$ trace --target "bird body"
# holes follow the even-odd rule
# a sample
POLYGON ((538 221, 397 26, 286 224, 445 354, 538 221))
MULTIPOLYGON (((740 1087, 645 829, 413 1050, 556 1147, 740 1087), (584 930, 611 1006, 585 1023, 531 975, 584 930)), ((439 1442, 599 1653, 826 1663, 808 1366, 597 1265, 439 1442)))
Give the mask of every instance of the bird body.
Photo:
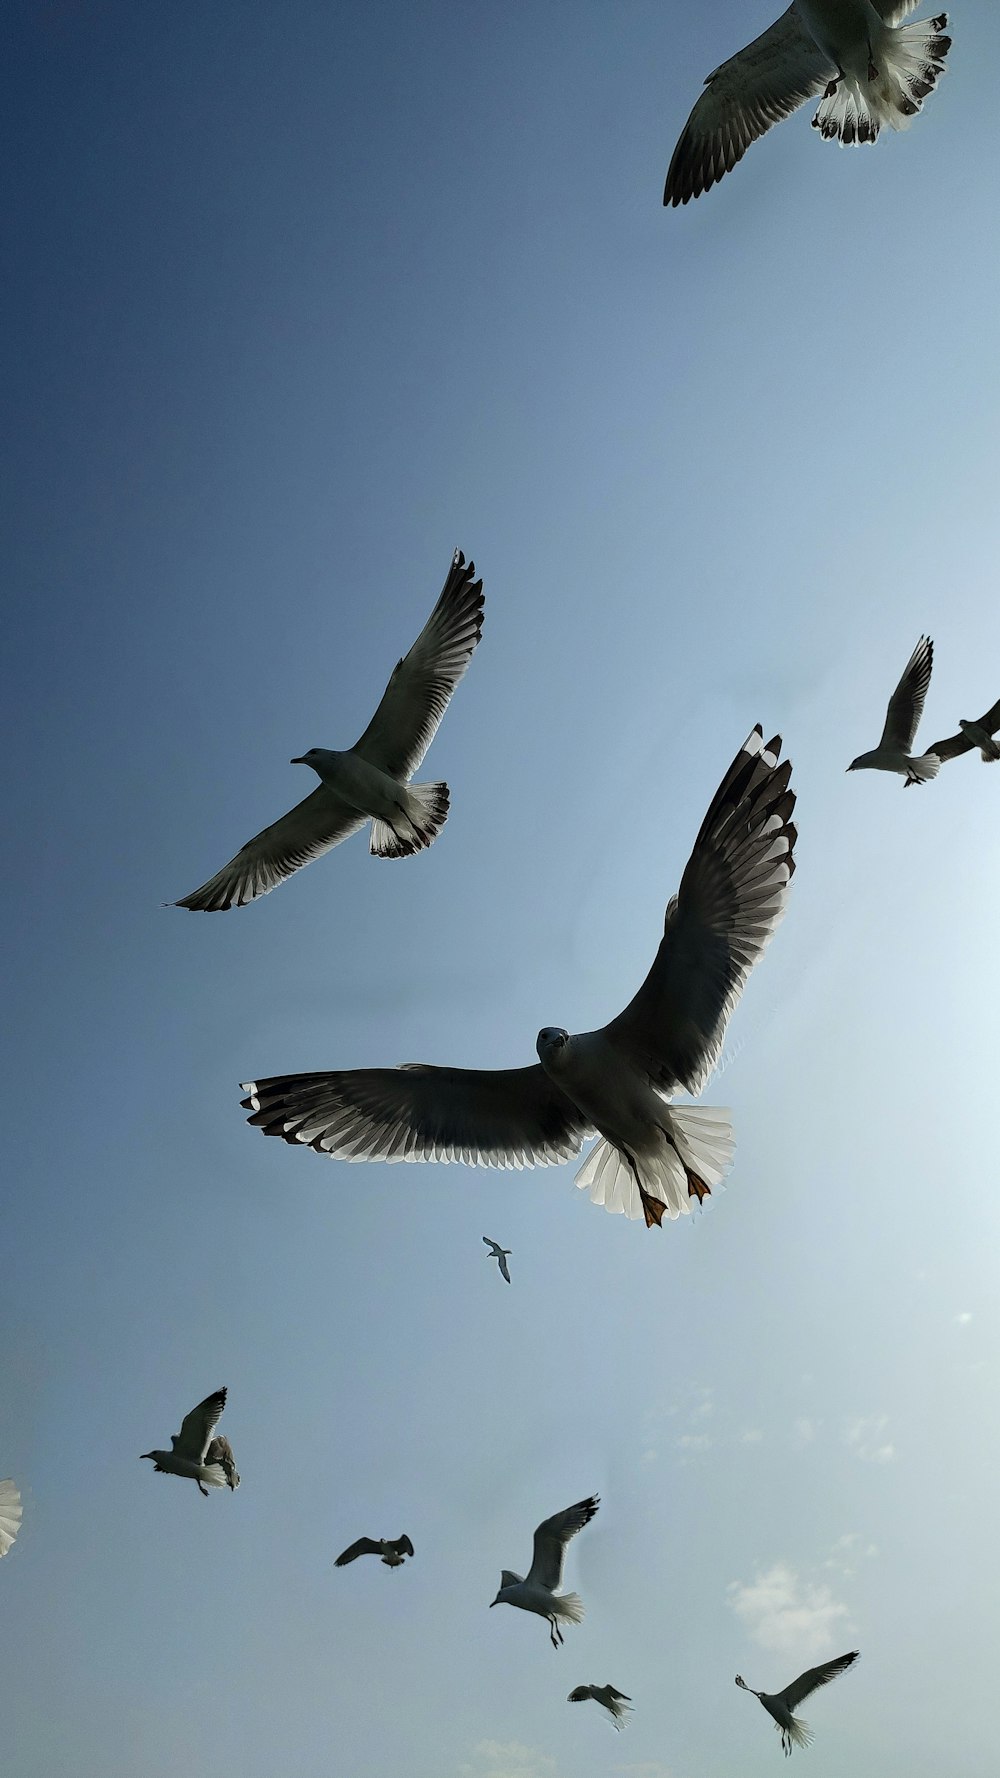
POLYGON ((804 1672, 779 1694, 768 1694, 748 1686, 739 1674, 734 1683, 756 1696, 771 1716, 779 1730, 784 1753, 789 1756, 793 1746, 805 1747, 811 1743, 812 1734, 807 1723, 794 1715, 795 1708, 815 1690, 831 1681, 848 1668, 858 1659, 858 1650, 842 1656, 804 1672))
POLYGON ((946 13, 908 24, 902 22, 917 0, 797 0, 760 36, 710 74, 675 149, 666 180, 663 203, 676 206, 704 193, 738 163, 751 143, 809 99, 821 97, 813 123, 823 136, 846 144, 875 142, 883 126, 905 129, 939 79, 950 47, 946 13))
POLYGON ((933 643, 929 637, 921 636, 889 701, 883 732, 877 747, 856 757, 848 767, 847 772, 864 769, 884 771, 902 776, 907 787, 927 782, 936 776, 940 768, 940 757, 933 751, 917 756, 913 755, 912 748, 921 717, 933 667, 933 643))
POLYGON ((959 719, 959 728, 974 747, 979 747, 983 762, 994 762, 1000 759, 1000 746, 981 722, 959 719))
POLYGON ((402 1566, 406 1557, 414 1555, 414 1548, 408 1536, 404 1534, 397 1540, 361 1538, 342 1552, 336 1559, 334 1565, 340 1567, 348 1565, 362 1555, 374 1554, 379 1556, 383 1564, 391 1568, 402 1566))
POLYGON ((16 1538, 21 1525, 23 1509, 19 1490, 13 1480, 9 1478, 0 1481, 0 1557, 6 1555, 16 1538))
POLYGON ((240 1480, 229 1441, 222 1435, 213 1436, 215 1427, 223 1412, 227 1397, 227 1389, 223 1388, 206 1398, 184 1418, 180 1432, 171 1438, 171 1451, 155 1450, 142 1454, 142 1459, 153 1460, 155 1472, 171 1474, 195 1480, 201 1493, 207 1497, 209 1488, 228 1487, 233 1491, 239 1486, 240 1480))
POLYGON ((1000 730, 1000 699, 978 720, 959 719, 959 733, 934 743, 930 751, 943 763, 978 748, 983 762, 994 762, 1000 758, 1000 748, 993 736, 1000 730))
POLYGON ((490 1250, 488 1257, 497 1259, 499 1271, 503 1278, 509 1283, 511 1282, 509 1270, 505 1262, 513 1250, 504 1249, 496 1242, 484 1236, 483 1240, 490 1250))
POLYGON ((513 1571, 502 1570, 500 1589, 491 1605, 508 1604, 541 1616, 549 1622, 552 1647, 558 1647, 563 1641, 561 1622, 579 1623, 584 1617, 583 1603, 576 1593, 557 1593, 557 1589, 561 1583, 566 1544, 596 1514, 600 1497, 592 1496, 542 1522, 535 1531, 532 1563, 526 1578, 513 1571))
POLYGON ((584 1139, 600 1134, 575 1179, 597 1204, 653 1226, 686 1213, 723 1179, 732 1161, 734 1144, 728 1111, 711 1107, 677 1105, 670 1095, 701 1092, 721 1052, 726 1025, 750 972, 785 910, 796 836, 790 761, 780 761, 780 736, 765 745, 759 724, 729 767, 702 823, 677 894, 668 902, 661 941, 647 977, 626 1008, 603 1028, 574 1036, 549 1025, 538 1034, 536 1066, 488 1071, 415 1065, 274 1077, 243 1083, 248 1121, 266 1133, 346 1161, 439 1161, 512 1168, 559 1163, 579 1153, 584 1139))
POLYGON ((602 1686, 590 1684, 575 1687, 568 1695, 568 1701, 580 1701, 593 1700, 599 1703, 609 1714, 616 1730, 620 1731, 624 1723, 627 1714, 632 1708, 631 1699, 609 1683, 602 1686))

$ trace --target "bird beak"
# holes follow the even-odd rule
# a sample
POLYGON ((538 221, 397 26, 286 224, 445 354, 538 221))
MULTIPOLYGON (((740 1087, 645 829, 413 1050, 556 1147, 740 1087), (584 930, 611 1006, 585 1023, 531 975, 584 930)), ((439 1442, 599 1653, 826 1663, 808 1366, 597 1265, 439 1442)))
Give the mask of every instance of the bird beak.
POLYGON ((495 1598, 494 1601, 490 1602, 490 1610, 499 1602, 495 1598))
POLYGON ((307 763, 304 758, 301 757, 291 758, 290 763, 307 763))
POLYGON ((145 1453, 140 1455, 140 1460, 153 1459, 154 1455, 153 1453, 145 1453))

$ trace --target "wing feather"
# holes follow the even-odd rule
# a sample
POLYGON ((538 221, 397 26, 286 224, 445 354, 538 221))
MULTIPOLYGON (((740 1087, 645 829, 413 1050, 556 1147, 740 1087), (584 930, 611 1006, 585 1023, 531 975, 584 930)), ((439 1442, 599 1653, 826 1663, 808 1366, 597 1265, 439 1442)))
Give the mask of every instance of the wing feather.
POLYGON ((886 719, 879 747, 897 749, 910 753, 923 710, 933 665, 933 644, 929 637, 921 636, 889 701, 886 719))
POLYGON ((557 1164, 578 1154, 589 1128, 581 1113, 537 1065, 515 1070, 483 1071, 415 1065, 398 1068, 289 1075, 244 1084, 248 1122, 265 1132, 347 1161, 436 1161, 504 1168, 557 1164))
POLYGON ((663 935, 652 968, 632 1001, 605 1029, 606 1037, 665 1092, 681 1087, 693 1094, 700 1092, 720 1055, 726 1026, 750 972, 783 915, 794 864, 796 830, 790 819, 796 799, 789 787, 790 761, 779 762, 781 737, 764 745, 758 724, 725 775, 700 829, 677 895, 667 906, 663 935))
POLYGON ((566 1545, 571 1538, 589 1522, 598 1510, 599 1495, 585 1499, 542 1522, 537 1528, 534 1535, 532 1563, 526 1578, 529 1585, 537 1585, 551 1592, 560 1585, 566 1545))
POLYGON ((793 1710, 817 1689, 833 1680, 841 1673, 854 1664, 859 1657, 859 1651, 853 1651, 804 1672, 784 1690, 782 1697, 789 1710, 793 1710))
POLYGON ((196 1463, 203 1463, 215 1427, 222 1415, 227 1400, 227 1389, 224 1387, 203 1400, 184 1417, 180 1431, 173 1439, 174 1454, 196 1463))
POLYGON ((720 66, 706 79, 705 90, 695 105, 675 149, 666 178, 664 205, 681 205, 707 191, 739 162, 750 145, 778 122, 792 114, 804 102, 822 91, 837 71, 807 32, 793 4, 778 20, 750 44, 720 66))
MULTIPOLYGON (((968 738, 964 731, 959 731, 957 734, 934 743, 926 752, 934 754, 943 762, 973 750, 976 744, 968 738)), ((979 720, 979 726, 992 736, 1000 730, 1000 699, 979 720)))
POLYGON ((412 648, 396 665, 374 716, 353 750, 396 780, 408 780, 418 768, 433 739, 456 686, 464 674, 481 635, 484 611, 482 580, 474 580, 475 566, 457 549, 439 600, 412 648))
POLYGON ((345 803, 322 783, 295 807, 251 839, 217 874, 175 905, 197 911, 221 911, 243 905, 270 892, 300 868, 334 847, 360 828, 368 818, 345 803))
POLYGON ((344 1566, 352 1562, 362 1555, 371 1554, 382 1555, 382 1544, 367 1537, 361 1537, 354 1543, 346 1548, 335 1560, 335 1566, 344 1566))

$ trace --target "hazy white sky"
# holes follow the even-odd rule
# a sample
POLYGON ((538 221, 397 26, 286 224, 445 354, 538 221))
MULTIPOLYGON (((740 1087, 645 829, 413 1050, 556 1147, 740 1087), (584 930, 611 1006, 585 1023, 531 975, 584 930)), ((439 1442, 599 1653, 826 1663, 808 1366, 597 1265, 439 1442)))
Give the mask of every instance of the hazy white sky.
POLYGON ((820 143, 805 112, 772 133, 716 191, 681 213, 659 206, 668 156, 705 74, 770 20, 760 3, 675 4, 134 6, 13 0, 4 62, 6 463, 7 962, 5 1211, 0 1248, 0 1470, 23 1487, 24 1529, 0 1571, 0 1764, 9 1778, 702 1778, 773 1773, 781 1751, 765 1714, 732 1681, 777 1689, 813 1660, 861 1647, 859 1668, 808 1704, 813 1775, 995 1778, 997 1370, 996 957, 1000 775, 966 757, 924 791, 843 769, 879 736, 887 697, 922 630, 937 647, 922 739, 931 742, 1000 693, 994 98, 1000 22, 986 0, 955 7, 949 74, 908 135, 851 152, 820 143), (531 1061, 540 1024, 586 1029, 620 1009, 644 975, 709 796, 755 721, 785 736, 798 792, 799 862, 786 921, 749 986, 707 1101, 732 1105, 738 1152, 729 1187, 702 1217, 655 1233, 599 1212, 572 1188, 573 1166, 525 1174, 337 1165, 262 1139, 242 1122, 239 1080, 303 1067, 531 1061), (435 599, 456 544, 485 576, 485 634, 427 761, 452 787, 451 819, 427 855, 387 865, 356 839, 254 907, 208 918, 166 909, 306 789, 292 754, 352 743, 435 599), (489 1607, 503 1566, 523 1569, 538 1520, 596 1490, 603 1505, 568 1557, 588 1617, 554 1653, 541 1620, 489 1607), (243 1487, 210 1500, 137 1460, 221 1383, 243 1487), (402 1571, 331 1563, 353 1537, 408 1532, 417 1553, 402 1571), (636 1702, 626 1734, 565 1698, 574 1684, 611 1681, 636 1702), (508 1288, 481 1246, 483 1232, 513 1249, 508 1288))

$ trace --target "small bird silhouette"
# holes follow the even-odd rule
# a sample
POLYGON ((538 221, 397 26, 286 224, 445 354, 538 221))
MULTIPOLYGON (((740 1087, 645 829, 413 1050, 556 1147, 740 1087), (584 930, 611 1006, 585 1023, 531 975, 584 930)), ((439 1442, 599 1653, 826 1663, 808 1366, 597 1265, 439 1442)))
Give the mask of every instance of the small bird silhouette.
POLYGON ((592 1699, 602 1705, 610 1715, 616 1730, 620 1731, 626 1717, 626 1713, 633 1708, 630 1698, 609 1684, 601 1686, 591 1684, 576 1686, 568 1696, 568 1701, 583 1701, 592 1699))
POLYGON ((491 1250, 488 1256, 497 1259, 500 1273, 507 1282, 511 1282, 509 1271, 505 1260, 512 1250, 504 1249, 496 1242, 484 1236, 483 1241, 491 1250))
POLYGON ((346 1549, 336 1558, 335 1566, 345 1566, 363 1555, 374 1554, 379 1556, 384 1565, 394 1568, 402 1566, 406 1556, 414 1556, 414 1549, 409 1537, 404 1534, 396 1540, 361 1538, 346 1549))

